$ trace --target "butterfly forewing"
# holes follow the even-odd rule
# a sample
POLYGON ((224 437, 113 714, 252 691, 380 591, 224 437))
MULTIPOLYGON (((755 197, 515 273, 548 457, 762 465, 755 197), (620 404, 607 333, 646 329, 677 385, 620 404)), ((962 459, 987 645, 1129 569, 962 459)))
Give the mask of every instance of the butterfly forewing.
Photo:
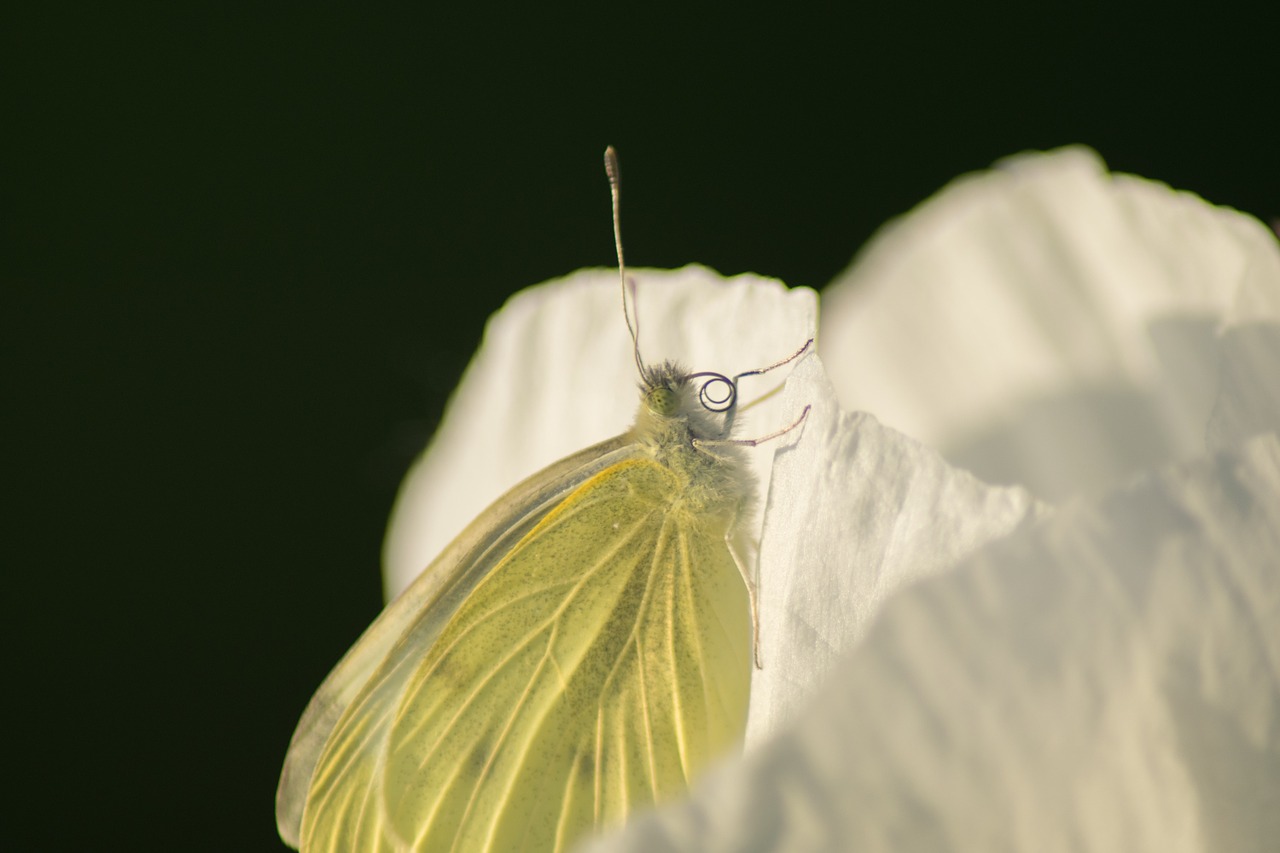
POLYGON ((650 458, 636 454, 588 478, 504 555, 465 601, 424 656, 401 656, 377 674, 336 726, 316 770, 304 819, 304 849, 561 850, 590 830, 619 823, 631 810, 683 793, 691 776, 740 738, 745 722, 750 673, 750 614, 745 587, 725 541, 725 523, 682 510, 680 478, 650 458))

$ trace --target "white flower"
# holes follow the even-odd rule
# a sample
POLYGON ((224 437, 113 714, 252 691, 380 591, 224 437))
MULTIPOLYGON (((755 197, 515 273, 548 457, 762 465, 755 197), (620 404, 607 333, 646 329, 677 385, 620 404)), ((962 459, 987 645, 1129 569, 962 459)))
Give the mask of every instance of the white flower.
MULTIPOLYGON (((758 452, 768 491, 761 531, 762 670, 754 678, 747 750, 708 775, 687 800, 642 817, 591 850, 1264 850, 1280 836, 1280 252, 1261 223, 1151 182, 1108 174, 1094 154, 1072 149, 1018 159, 953 184, 881 234, 824 295, 819 353, 795 367, 784 394, 753 409, 745 434, 766 434, 812 404, 806 424, 758 452)), ((430 450, 407 479, 387 540, 388 589, 398 589, 500 491, 543 465, 627 427, 635 405, 635 377, 613 273, 593 270, 520 294, 494 320, 430 450)), ((811 333, 813 295, 742 276, 725 286, 700 267, 671 272, 637 271, 642 348, 650 360, 671 357, 730 374, 786 356, 811 333)), ((763 377, 742 390, 747 401, 771 388, 763 377)))

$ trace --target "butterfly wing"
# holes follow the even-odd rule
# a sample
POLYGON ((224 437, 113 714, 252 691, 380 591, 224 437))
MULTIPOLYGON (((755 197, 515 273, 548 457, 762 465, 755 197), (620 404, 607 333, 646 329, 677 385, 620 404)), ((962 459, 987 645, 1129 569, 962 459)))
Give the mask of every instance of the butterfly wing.
POLYGON ((681 485, 668 469, 626 448, 521 533, 472 589, 441 631, 419 633, 416 625, 386 658, 334 725, 313 773, 302 825, 303 850, 453 849, 562 850, 588 830, 619 823, 630 810, 682 793, 697 770, 738 741, 745 725, 750 674, 751 634, 746 590, 718 525, 679 509, 681 485))
POLYGON ((519 483, 476 518, 404 592, 388 605, 328 675, 307 706, 291 740, 278 787, 276 808, 278 829, 283 839, 295 848, 299 846, 303 808, 319 756, 341 715, 403 640, 420 654, 453 614, 461 602, 509 548, 587 477, 612 463, 630 443, 627 435, 621 435, 573 454, 519 483))

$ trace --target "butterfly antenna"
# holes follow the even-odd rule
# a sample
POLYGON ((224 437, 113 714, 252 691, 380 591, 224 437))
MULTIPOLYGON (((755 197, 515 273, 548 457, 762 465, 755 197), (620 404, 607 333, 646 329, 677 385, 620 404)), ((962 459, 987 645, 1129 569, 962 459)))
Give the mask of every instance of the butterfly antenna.
POLYGON ((810 337, 797 351, 783 359, 765 367, 759 368, 735 375, 733 379, 733 383, 735 387, 740 379, 749 376, 762 375, 792 362, 808 351, 814 342, 814 338, 810 337))
POLYGON ((628 281, 626 275, 620 221, 620 172, 617 154, 613 146, 607 146, 604 158, 611 193, 613 226, 624 312, 628 330, 632 338, 635 361, 641 376, 645 377, 645 370, 640 354, 638 342, 638 316, 633 324, 628 298, 628 281))

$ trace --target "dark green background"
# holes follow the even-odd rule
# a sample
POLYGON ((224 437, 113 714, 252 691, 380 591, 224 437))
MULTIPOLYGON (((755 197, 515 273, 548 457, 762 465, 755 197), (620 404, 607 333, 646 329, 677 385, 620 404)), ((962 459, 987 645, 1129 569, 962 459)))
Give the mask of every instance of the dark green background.
POLYGON ((875 228, 959 174, 1021 150, 1085 141, 1112 164, 1266 217, 1276 214, 1275 34, 1262 2, 1232 8, 1105 5, 841 4, 808 12, 608 3, 563 12, 549 7, 385 10, 267 4, 250 14, 219 3, 56 8, 4 26, 3 312, 8 553, 5 574, 9 779, 26 793, 5 808, 9 849, 279 850, 272 814, 275 779, 295 719, 329 667, 380 608, 379 538, 400 474, 428 437, 489 316, 514 290, 583 266, 612 264, 608 197, 599 157, 610 142, 624 157, 628 256, 637 265, 674 266, 697 260, 727 273, 754 271, 817 287, 840 271, 875 228))

